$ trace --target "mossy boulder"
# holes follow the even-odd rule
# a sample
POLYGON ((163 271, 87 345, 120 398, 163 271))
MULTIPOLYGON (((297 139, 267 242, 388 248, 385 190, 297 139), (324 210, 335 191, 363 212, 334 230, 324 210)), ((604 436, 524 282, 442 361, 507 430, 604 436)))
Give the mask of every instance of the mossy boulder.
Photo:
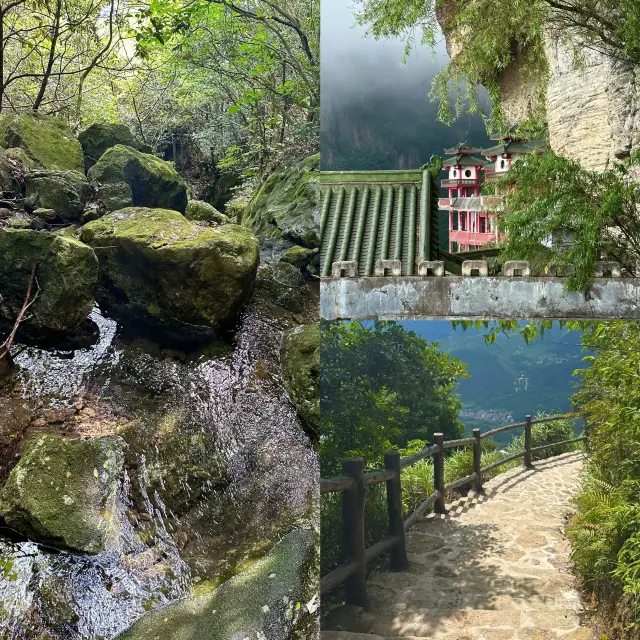
POLYGON ((317 252, 316 250, 294 245, 281 256, 280 261, 286 263, 290 264, 300 269, 302 269, 310 264, 317 252))
POLYGON ((26 186, 25 205, 27 209, 35 209, 39 208, 52 209, 59 216, 67 220, 72 221, 80 219, 92 192, 91 187, 84 174, 74 171, 62 171, 36 170, 28 173, 25 180, 26 186))
POLYGON ((187 205, 185 215, 186 218, 193 221, 207 222, 217 224, 226 224, 230 222, 229 218, 207 202, 195 200, 190 200, 187 205))
POLYGON ((284 337, 281 352, 281 357, 285 386, 292 402, 299 416, 310 429, 317 433, 319 429, 320 413, 320 387, 319 383, 320 369, 320 326, 318 322, 310 325, 302 325, 286 333, 284 337))
POLYGON ((137 139, 126 125, 118 124, 112 124, 94 123, 79 134, 78 139, 83 149, 85 157, 85 165, 87 170, 97 162, 108 149, 117 145, 124 145, 138 150, 144 153, 152 153, 152 148, 147 144, 137 139))
POLYGON ((319 247, 320 208, 318 183, 319 167, 319 153, 290 166, 278 169, 268 178, 244 210, 242 223, 250 227, 260 238, 284 238, 303 246, 311 248, 319 247))
POLYGON ((84 172, 84 159, 82 147, 69 127, 62 121, 54 117, 37 113, 13 114, 0 116, 0 145, 7 149, 11 147, 18 147, 24 150, 30 159, 46 169, 54 169, 64 171, 72 170, 84 172))
MULTIPOLYGON (((94 166, 88 170, 88 178, 102 186, 125 183, 131 190, 131 206, 162 208, 178 211, 184 214, 187 204, 187 185, 171 165, 153 155, 141 152, 129 146, 116 145, 105 152, 94 166)), ((109 208, 108 202, 104 204, 109 208)))
POLYGON ((92 249, 74 238, 38 231, 22 229, 0 229, 0 322, 13 323, 24 301, 33 265, 37 263, 38 297, 29 310, 30 319, 26 325, 43 332, 73 332, 85 322, 93 306, 98 279, 98 261, 92 249))
POLYGON ((117 488, 124 461, 123 451, 124 441, 116 435, 84 440, 56 435, 40 435, 27 443, 17 464, 12 470, 0 493, 0 514, 8 525, 32 539, 54 546, 93 554, 102 552, 117 542, 120 528, 117 510, 117 488))
MULTIPOLYGON (((317 580, 318 566, 315 540, 312 532, 300 529, 289 533, 263 558, 254 563, 251 567, 210 593, 187 599, 149 613, 133 625, 131 629, 117 637, 121 640, 146 640, 169 637, 173 640, 192 640, 199 638, 210 640, 224 640, 252 638, 267 638, 271 640, 289 640, 315 637, 316 615, 312 602, 318 588, 317 580)), ((207 588, 199 587, 200 593, 207 588)))
POLYGON ((259 259, 259 241, 249 230, 237 225, 227 225, 217 228, 196 225, 176 211, 132 207, 111 213, 84 226, 80 238, 92 247, 110 247, 97 252, 100 262, 100 282, 99 299, 122 316, 138 315, 156 324, 169 326, 181 322, 186 330, 189 325, 216 328, 232 321, 250 293, 254 281, 259 259))

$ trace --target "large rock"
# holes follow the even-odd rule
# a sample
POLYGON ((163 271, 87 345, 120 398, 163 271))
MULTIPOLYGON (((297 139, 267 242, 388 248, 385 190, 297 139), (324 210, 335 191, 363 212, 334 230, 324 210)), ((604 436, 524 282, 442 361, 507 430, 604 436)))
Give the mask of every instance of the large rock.
POLYGON ((0 119, 0 145, 6 148, 13 147, 22 148, 30 158, 46 169, 55 169, 63 171, 74 170, 84 172, 84 158, 82 148, 69 127, 62 121, 52 116, 43 115, 38 113, 4 115, 0 119))
POLYGON ((117 436, 83 440, 54 435, 41 435, 27 444, 18 463, 12 470, 0 494, 0 514, 8 525, 32 539, 55 546, 94 554, 102 552, 116 542, 120 531, 116 499, 119 477, 123 467, 123 440, 117 436))
POLYGON ((281 357, 285 386, 292 402, 298 414, 311 429, 317 433, 319 429, 320 413, 320 390, 319 386, 320 368, 320 327, 319 323, 308 325, 302 325, 285 334, 281 351, 281 357))
POLYGON ((245 209, 243 215, 243 224, 248 225, 260 238, 284 238, 301 245, 312 248, 319 247, 319 233, 320 213, 319 192, 317 184, 319 167, 319 154, 315 154, 296 164, 276 170, 265 182, 245 209))
POLYGON ((102 199, 106 207, 111 210, 115 206, 121 207, 126 201, 129 206, 152 207, 169 209, 184 213, 187 205, 187 185, 171 165, 153 155, 141 152, 129 146, 117 145, 107 150, 88 172, 90 180, 95 181, 107 191, 110 196, 102 199), (114 204, 110 198, 114 190, 119 190, 117 200, 114 204))
POLYGON ((318 567, 313 533, 306 530, 296 530, 285 537, 264 557, 243 573, 233 578, 211 593, 182 601, 147 614, 130 629, 120 636, 120 640, 147 640, 169 637, 173 640, 238 640, 260 638, 271 640, 306 640, 315 636, 317 632, 316 600, 318 567))
POLYGON ((204 201, 190 200, 187 205, 185 215, 187 219, 195 221, 207 222, 217 224, 225 224, 231 221, 228 217, 220 212, 212 205, 204 201))
POLYGON ((232 321, 249 294, 254 281, 259 259, 259 241, 249 230, 237 225, 227 225, 217 228, 194 225, 176 211, 133 207, 111 213, 82 227, 81 240, 94 247, 106 247, 99 251, 101 288, 99 297, 106 305, 125 315, 140 314, 144 319, 169 326, 175 323, 216 328, 232 321))
POLYGON ((120 124, 110 124, 94 123, 78 135, 78 139, 83 149, 85 156, 85 165, 87 170, 97 162, 100 158, 108 149, 117 145, 124 145, 145 153, 152 153, 152 148, 147 144, 138 140, 127 126, 120 124))
POLYGON ((74 238, 41 231, 5 229, 0 228, 0 319, 6 323, 13 323, 24 301, 33 265, 37 264, 37 282, 39 289, 38 297, 29 310, 30 319, 27 324, 39 331, 72 332, 85 322, 93 306, 98 277, 98 261, 92 249, 74 238))
POLYGON ((25 206, 29 209, 34 209, 38 208, 51 209, 62 218, 72 221, 78 220, 82 215, 92 191, 91 186, 84 175, 76 171, 61 171, 37 170, 28 173, 25 180, 26 188, 25 206))

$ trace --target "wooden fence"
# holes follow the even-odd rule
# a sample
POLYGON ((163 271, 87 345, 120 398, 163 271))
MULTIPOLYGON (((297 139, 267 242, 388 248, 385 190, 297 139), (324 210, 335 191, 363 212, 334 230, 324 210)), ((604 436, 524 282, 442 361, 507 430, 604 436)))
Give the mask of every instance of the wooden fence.
POLYGON ((405 532, 433 505, 435 513, 445 513, 445 492, 472 483, 475 490, 481 493, 484 474, 511 461, 523 457, 525 468, 532 468, 532 454, 548 448, 566 445, 587 440, 584 436, 532 448, 531 425, 572 418, 571 414, 534 419, 527 415, 525 422, 502 426, 483 433, 474 428, 472 437, 455 440, 445 441, 442 433, 434 433, 434 444, 402 459, 396 450, 388 451, 384 457, 385 469, 364 473, 364 462, 362 458, 344 459, 341 476, 321 479, 321 494, 341 492, 343 497, 342 508, 342 550, 343 564, 321 578, 321 594, 326 592, 344 583, 346 602, 367 608, 366 575, 367 565, 385 552, 390 552, 390 570, 401 571, 409 568, 405 548, 405 532), (434 491, 405 521, 403 517, 401 470, 429 457, 433 457, 434 491), (389 537, 365 549, 365 487, 386 482, 389 537), (499 433, 524 427, 524 450, 501 459, 481 468, 481 441, 499 433), (445 484, 444 472, 445 448, 473 446, 473 473, 445 484))

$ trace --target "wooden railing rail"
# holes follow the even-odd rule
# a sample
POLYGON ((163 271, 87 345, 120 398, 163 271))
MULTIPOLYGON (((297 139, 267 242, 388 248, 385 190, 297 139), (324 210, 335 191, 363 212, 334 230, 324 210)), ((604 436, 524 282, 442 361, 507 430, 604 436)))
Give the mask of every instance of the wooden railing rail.
POLYGON ((507 425, 483 433, 473 428, 472 437, 445 441, 442 433, 434 433, 434 444, 404 458, 395 450, 387 452, 384 457, 385 468, 365 473, 363 458, 352 458, 343 460, 342 476, 321 479, 321 494, 339 492, 343 493, 342 512, 342 554, 345 559, 343 564, 321 578, 321 594, 326 592, 344 583, 346 602, 366 608, 369 606, 366 588, 366 570, 369 563, 386 552, 390 553, 389 567, 393 571, 402 571, 408 568, 405 546, 405 534, 432 505, 436 513, 446 514, 445 498, 446 492, 471 483, 476 491, 482 492, 483 477, 487 472, 522 457, 524 466, 529 469, 533 468, 532 454, 548 448, 568 445, 587 440, 584 436, 531 448, 531 429, 533 425, 574 418, 573 413, 532 420, 528 414, 524 422, 507 425), (407 518, 403 519, 401 470, 433 456, 434 491, 407 518), (366 487, 386 482, 386 487, 389 537, 365 549, 365 503, 366 487), (481 468, 482 439, 513 429, 524 429, 524 449, 481 468), (445 484, 444 471, 445 448, 473 446, 473 473, 445 484))

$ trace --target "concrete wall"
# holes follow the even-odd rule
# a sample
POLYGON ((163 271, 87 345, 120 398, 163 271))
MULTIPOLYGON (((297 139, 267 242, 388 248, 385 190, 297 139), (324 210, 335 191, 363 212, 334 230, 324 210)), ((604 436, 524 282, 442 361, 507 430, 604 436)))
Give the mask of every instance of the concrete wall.
POLYGON ((339 278, 322 280, 320 298, 321 318, 326 320, 343 319, 388 319, 398 320, 440 318, 489 318, 510 319, 549 318, 640 319, 640 278, 598 278, 586 294, 582 292, 567 293, 564 288, 565 279, 549 277, 463 277, 459 276, 429 277, 392 277, 339 278))

